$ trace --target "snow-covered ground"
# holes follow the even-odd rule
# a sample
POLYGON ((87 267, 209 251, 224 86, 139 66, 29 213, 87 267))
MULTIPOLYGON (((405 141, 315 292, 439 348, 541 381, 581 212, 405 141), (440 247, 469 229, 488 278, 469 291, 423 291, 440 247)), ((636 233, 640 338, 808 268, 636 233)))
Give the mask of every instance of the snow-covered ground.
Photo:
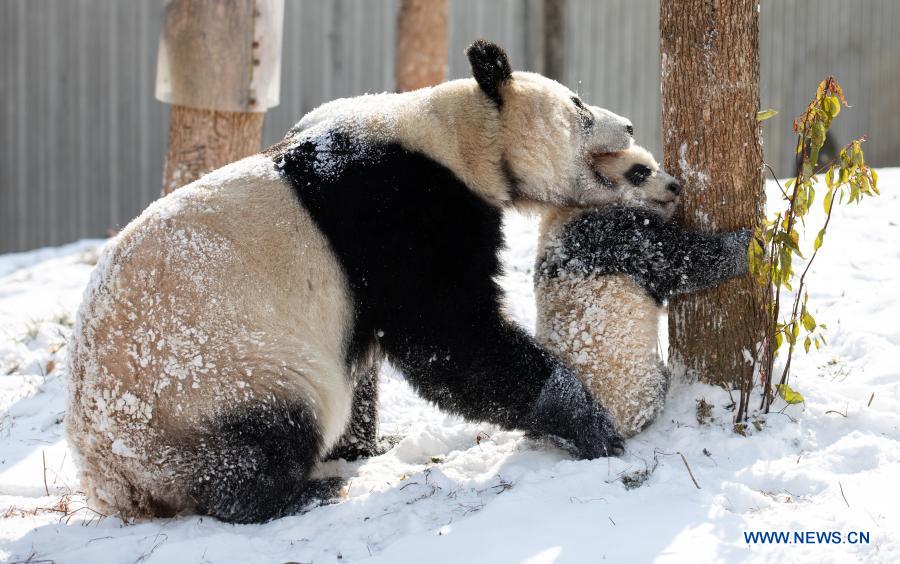
MULTIPOLYGON (((398 374, 387 368, 382 376, 382 432, 405 437, 386 455, 356 463, 330 463, 322 471, 347 478, 350 491, 343 502, 265 524, 236 526, 197 516, 129 523, 97 514, 85 505, 61 424, 65 407, 66 339, 100 241, 85 241, 58 248, 0 257, 0 561, 113 562, 452 562, 839 561, 900 562, 900 306, 896 278, 900 272, 900 169, 881 171, 882 198, 838 211, 813 272, 810 302, 818 321, 828 324, 828 348, 796 359, 792 383, 806 398, 806 404, 787 407, 781 403, 744 437, 733 433, 728 392, 698 383, 675 383, 661 419, 628 443, 624 457, 576 462, 554 448, 490 426, 446 416, 416 397, 398 374), (841 533, 844 544, 747 544, 744 533, 771 532, 841 533), (712 405, 711 420, 698 422, 697 403, 701 398, 712 405), (869 533, 869 543, 848 544, 855 532, 869 533)), ((512 315, 529 328, 534 320, 531 269, 536 236, 534 220, 512 215, 507 221, 508 273, 503 279, 512 315)))

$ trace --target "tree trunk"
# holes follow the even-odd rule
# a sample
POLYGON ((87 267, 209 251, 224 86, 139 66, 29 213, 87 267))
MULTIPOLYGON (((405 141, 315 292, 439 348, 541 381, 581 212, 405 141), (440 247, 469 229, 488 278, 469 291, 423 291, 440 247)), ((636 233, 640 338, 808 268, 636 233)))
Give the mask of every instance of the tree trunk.
POLYGON ((566 0, 543 0, 544 32, 543 74, 562 83, 565 63, 565 24, 566 0))
POLYGON ((264 114, 260 112, 232 112, 191 108, 174 104, 171 108, 163 186, 163 193, 167 194, 180 187, 196 180, 205 174, 232 162, 259 152, 264 114))
MULTIPOLYGON (((684 227, 715 231, 754 227, 764 210, 761 136, 756 118, 759 97, 758 0, 660 0, 660 46, 665 169, 683 180, 685 187, 682 206, 677 218, 684 227)), ((732 387, 753 378, 751 357, 766 334, 764 291, 749 275, 705 291, 672 299, 669 305, 669 362, 675 371, 685 371, 688 377, 732 387)))
POLYGON ((396 52, 395 67, 396 89, 399 93, 439 84, 444 80, 447 55, 448 31, 448 9, 447 0, 401 0, 399 8, 396 35, 396 52))
POLYGON ((164 21, 158 59, 156 94, 158 99, 172 105, 162 193, 168 193, 219 167, 260 151, 264 110, 278 104, 283 16, 283 0, 166 0, 164 21))

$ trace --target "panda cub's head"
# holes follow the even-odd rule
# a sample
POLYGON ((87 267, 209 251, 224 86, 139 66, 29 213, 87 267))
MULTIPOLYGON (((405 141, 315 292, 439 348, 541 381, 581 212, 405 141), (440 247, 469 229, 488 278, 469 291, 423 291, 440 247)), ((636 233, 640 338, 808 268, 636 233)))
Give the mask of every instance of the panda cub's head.
POLYGON ((626 204, 650 209, 666 219, 672 216, 679 201, 682 188, 678 180, 661 169, 651 153, 642 147, 633 144, 629 149, 596 156, 593 161, 594 173, 608 192, 611 202, 626 204))

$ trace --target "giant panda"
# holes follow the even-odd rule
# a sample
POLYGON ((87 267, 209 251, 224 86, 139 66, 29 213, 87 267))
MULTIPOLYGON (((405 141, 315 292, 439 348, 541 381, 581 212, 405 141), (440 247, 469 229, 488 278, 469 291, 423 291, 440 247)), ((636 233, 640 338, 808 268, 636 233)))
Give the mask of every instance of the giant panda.
POLYGON ((586 103, 563 85, 534 73, 512 72, 505 52, 494 44, 478 40, 466 50, 474 76, 407 93, 370 95, 332 101, 307 114, 280 143, 257 155, 224 167, 150 205, 106 246, 86 292, 71 342, 67 437, 77 456, 88 502, 98 510, 131 518, 194 512, 233 522, 261 522, 290 512, 313 486, 309 473, 318 462, 343 447, 361 457, 374 452, 375 391, 371 368, 384 355, 398 367, 419 394, 445 410, 472 419, 546 436, 584 459, 621 453, 623 445, 608 414, 569 368, 501 314, 498 251, 503 244, 501 221, 504 208, 603 205, 616 197, 593 170, 596 155, 624 150, 633 142, 629 120, 586 103))
POLYGON ((749 230, 713 234, 683 229, 670 220, 683 189, 678 181, 663 171, 647 150, 635 145, 623 151, 598 157, 595 170, 618 196, 620 204, 592 210, 576 209, 549 210, 542 218, 535 272, 535 294, 537 306, 536 339, 569 364, 612 415, 618 431, 628 439, 655 419, 663 406, 671 377, 658 352, 658 324, 662 302, 672 295, 700 290, 748 272, 749 230))

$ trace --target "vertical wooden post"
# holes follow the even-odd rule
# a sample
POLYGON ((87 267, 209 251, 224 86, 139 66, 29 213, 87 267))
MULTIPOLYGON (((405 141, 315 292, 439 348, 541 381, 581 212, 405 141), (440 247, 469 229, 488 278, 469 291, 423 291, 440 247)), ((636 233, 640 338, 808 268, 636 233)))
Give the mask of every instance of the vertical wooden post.
POLYGON ((396 88, 397 92, 404 92, 438 84, 444 80, 447 55, 448 31, 448 0, 401 0, 399 8, 396 36, 395 70, 396 88))
MULTIPOLYGON (((686 186, 678 219, 686 227, 715 231, 753 227, 763 212, 765 201, 762 178, 762 151, 760 129, 756 120, 759 97, 758 0, 660 0, 660 44, 662 67, 662 117, 664 137, 664 168, 682 179, 686 186)), ((669 305, 669 364, 701 380, 726 386, 751 381, 753 368, 749 360, 764 337, 764 291, 749 275, 699 293, 674 298, 669 305)))
POLYGON ((164 195, 195 180, 208 172, 260 150, 264 112, 279 102, 281 43, 283 12, 283 0, 167 0, 165 4, 165 22, 160 44, 156 91, 157 98, 172 105, 163 186, 164 195))

